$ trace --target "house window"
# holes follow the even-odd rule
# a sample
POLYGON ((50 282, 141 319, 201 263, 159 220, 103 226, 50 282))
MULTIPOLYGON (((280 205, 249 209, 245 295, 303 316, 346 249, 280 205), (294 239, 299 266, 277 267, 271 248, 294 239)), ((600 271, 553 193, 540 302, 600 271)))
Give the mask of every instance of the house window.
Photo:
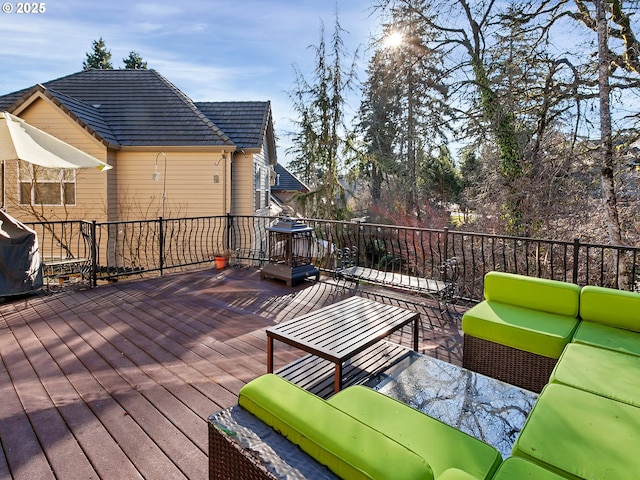
POLYGON ((267 205, 264 201, 265 195, 264 183, 263 174, 263 168, 256 165, 254 172, 254 197, 255 211, 259 210, 263 208, 267 205))
POLYGON ((20 162, 19 171, 19 192, 20 196, 19 200, 20 204, 31 205, 75 205, 76 199, 76 185, 75 170, 71 169, 52 169, 30 164, 24 162, 20 162))

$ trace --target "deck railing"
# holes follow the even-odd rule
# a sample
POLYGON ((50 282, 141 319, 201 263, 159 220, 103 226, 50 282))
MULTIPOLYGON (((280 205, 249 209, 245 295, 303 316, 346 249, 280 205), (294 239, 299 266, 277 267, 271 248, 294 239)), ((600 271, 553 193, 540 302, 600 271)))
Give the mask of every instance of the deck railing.
MULTIPOLYGON (((583 285, 590 284, 640 292, 640 247, 634 247, 584 243, 577 239, 567 241, 504 236, 439 229, 429 229, 367 223, 304 219, 314 230, 312 251, 314 264, 324 273, 332 273, 339 265, 341 251, 346 248, 355 253, 354 262, 369 268, 452 282, 459 298, 478 300, 482 298, 484 275, 489 271, 496 270, 565 281, 583 285)), ((222 216, 148 220, 98 223, 82 221, 30 223, 36 231, 45 266, 58 264, 81 265, 76 273, 91 285, 96 285, 98 280, 176 270, 214 262, 215 255, 224 252, 231 253, 233 262, 260 266, 268 261, 268 227, 279 219, 272 217, 237 216, 222 216)))

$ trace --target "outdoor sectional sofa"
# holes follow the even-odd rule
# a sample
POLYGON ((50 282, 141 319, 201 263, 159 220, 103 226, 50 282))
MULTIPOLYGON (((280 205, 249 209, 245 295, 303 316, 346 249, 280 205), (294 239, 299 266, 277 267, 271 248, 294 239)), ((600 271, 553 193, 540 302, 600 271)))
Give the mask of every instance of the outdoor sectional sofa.
MULTIPOLYGON (((534 377, 541 375, 533 370, 542 366, 546 382, 514 445, 511 457, 503 461, 498 451, 484 443, 387 396, 363 386, 348 387, 326 401, 273 374, 264 375, 247 384, 239 393, 238 406, 269 426, 290 445, 285 452, 300 449, 340 479, 525 480, 636 480, 640 474, 640 457, 637 453, 640 435, 640 295, 592 286, 581 288, 570 284, 515 275, 492 272, 486 278, 486 300, 468 311, 462 325, 479 337, 488 356, 495 347, 504 356, 503 346, 508 346, 507 355, 515 355, 521 368, 534 377)), ((245 451, 225 439, 235 434, 215 427, 209 422, 210 479, 276 478, 245 451)), ((465 344, 472 335, 465 330, 465 344)))
MULTIPOLYGON (((326 466, 333 476, 324 478, 395 480, 511 480, 515 479, 562 480, 566 478, 528 459, 512 457, 503 462, 499 452, 493 447, 477 439, 378 392, 363 386, 351 386, 325 400, 273 374, 266 374, 248 383, 239 393, 238 406, 272 429, 272 433, 262 433, 266 438, 275 434, 287 439, 291 443, 277 454, 285 456, 297 451, 297 447, 320 465, 326 466)), ((209 430, 210 479, 269 479, 280 478, 269 471, 247 450, 242 450, 232 438, 238 433, 214 426, 210 421, 209 430)), ((304 476, 295 471, 290 478, 321 478, 317 475, 304 476)))
POLYGON ((543 466, 548 470, 572 479, 640 479, 640 459, 636 451, 640 442, 640 319, 640 294, 595 286, 578 287, 568 283, 497 272, 491 272, 485 276, 485 300, 467 311, 463 317, 464 345, 464 367, 522 386, 532 386, 541 393, 513 447, 512 454, 543 466), (506 367, 495 365, 496 361, 517 363, 506 367), (546 376, 552 364, 552 369, 541 385, 539 379, 546 376))

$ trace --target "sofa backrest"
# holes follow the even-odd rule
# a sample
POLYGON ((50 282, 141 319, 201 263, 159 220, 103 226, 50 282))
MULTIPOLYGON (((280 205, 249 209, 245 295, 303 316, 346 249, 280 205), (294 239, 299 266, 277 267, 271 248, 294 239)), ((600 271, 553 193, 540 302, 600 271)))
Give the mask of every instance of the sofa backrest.
POLYGON ((485 275, 484 286, 484 296, 486 300, 551 313, 573 317, 577 317, 579 312, 580 286, 570 283, 516 274, 492 271, 485 275))
POLYGON ((594 286, 586 286, 581 290, 580 303, 580 316, 582 320, 589 321, 605 325, 632 331, 640 332, 640 294, 637 293, 602 287, 594 286))

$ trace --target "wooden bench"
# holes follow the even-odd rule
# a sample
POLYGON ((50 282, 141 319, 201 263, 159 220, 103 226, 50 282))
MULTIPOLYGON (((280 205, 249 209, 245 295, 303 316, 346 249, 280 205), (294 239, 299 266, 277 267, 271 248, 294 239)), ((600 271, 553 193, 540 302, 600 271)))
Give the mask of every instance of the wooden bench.
MULTIPOLYGON (((336 277, 355 282, 358 286, 361 282, 395 288, 422 295, 436 299, 445 312, 453 295, 454 284, 451 280, 447 281, 436 280, 407 274, 364 267, 358 265, 358 250, 355 246, 337 250, 338 264, 335 271, 336 277)), ((451 265, 445 265, 441 268, 446 270, 450 269, 451 265)), ((456 260, 452 259, 450 263, 456 260)))
POLYGON ((42 262, 43 266, 43 273, 44 277, 56 279, 61 283, 62 283, 70 277, 75 276, 83 277, 88 276, 90 260, 89 258, 44 258, 42 262))

